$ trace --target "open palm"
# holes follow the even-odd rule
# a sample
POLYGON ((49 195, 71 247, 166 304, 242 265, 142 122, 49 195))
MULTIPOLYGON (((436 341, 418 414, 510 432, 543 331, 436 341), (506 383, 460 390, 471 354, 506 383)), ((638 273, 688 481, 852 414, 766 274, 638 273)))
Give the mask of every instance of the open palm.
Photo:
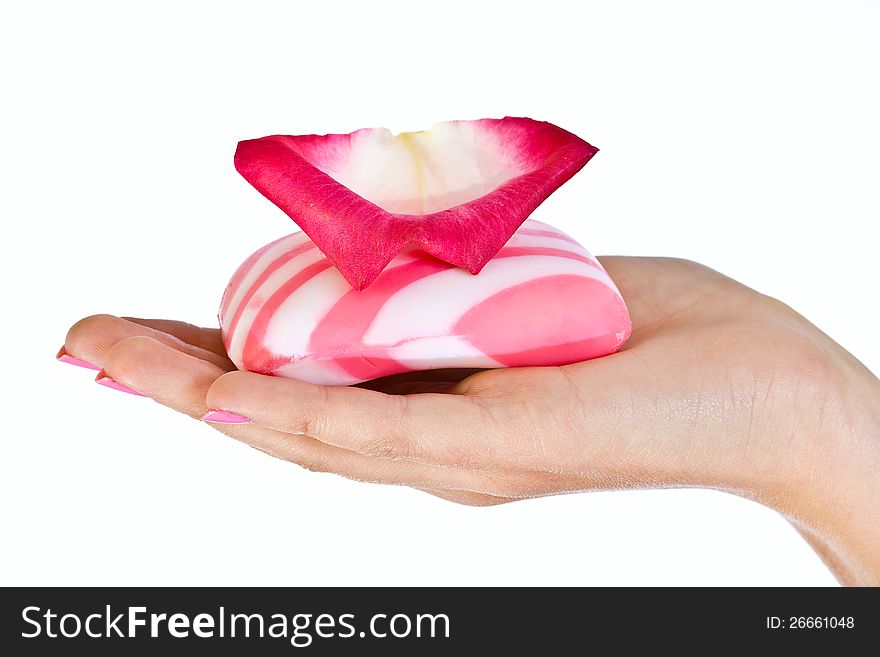
MULTIPOLYGON (((791 309, 699 264, 675 259, 613 257, 601 259, 627 302, 633 321, 633 336, 621 352, 601 359, 559 367, 409 373, 350 387, 328 387, 236 370, 226 356, 218 331, 167 320, 126 319, 104 315, 85 318, 71 328, 64 347, 70 355, 101 367, 115 381, 195 419, 216 408, 250 418, 247 424, 213 424, 217 429, 256 448, 312 470, 331 472, 359 480, 411 486, 459 503, 489 504, 536 496, 601 488, 664 486, 704 486, 736 492, 764 502, 795 518, 817 501, 802 492, 828 488, 820 478, 834 472, 834 463, 816 470, 816 449, 828 451, 828 440, 845 440, 853 431, 852 414, 843 411, 853 380, 877 382, 855 359, 791 309)), ((822 539, 803 529, 819 551, 824 550, 822 539)))

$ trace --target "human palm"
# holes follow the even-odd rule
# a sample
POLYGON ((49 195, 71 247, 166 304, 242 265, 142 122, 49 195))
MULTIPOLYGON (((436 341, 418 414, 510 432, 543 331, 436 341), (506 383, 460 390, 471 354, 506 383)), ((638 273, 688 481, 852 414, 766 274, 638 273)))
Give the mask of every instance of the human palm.
POLYGON ((111 379, 197 419, 214 409, 242 415, 244 424, 211 423, 215 428, 268 453, 308 468, 371 482, 408 485, 461 504, 490 504, 537 496, 602 488, 700 486, 721 489, 754 498, 788 515, 844 581, 879 581, 875 535, 855 537, 842 557, 837 537, 849 527, 825 513, 830 489, 845 497, 837 482, 859 475, 851 460, 854 443, 877 464, 877 379, 837 344, 788 307, 696 263, 674 259, 613 257, 601 259, 628 304, 635 330, 621 353, 568 366, 409 373, 350 387, 329 387, 234 370, 217 331, 166 320, 126 319, 103 315, 83 319, 71 328, 64 346, 69 354, 101 367, 111 379))

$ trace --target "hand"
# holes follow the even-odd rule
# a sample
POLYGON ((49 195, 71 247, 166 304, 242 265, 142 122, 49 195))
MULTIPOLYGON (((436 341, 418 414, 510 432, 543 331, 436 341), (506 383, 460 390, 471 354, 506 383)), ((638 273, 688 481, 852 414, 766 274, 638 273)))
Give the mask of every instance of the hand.
POLYGON ((99 366, 115 380, 195 419, 215 408, 250 417, 252 424, 214 424, 217 429, 268 453, 306 467, 371 482, 407 485, 464 504, 490 504, 543 495, 609 488, 695 486, 719 489, 752 498, 780 511, 800 530, 844 584, 880 584, 880 382, 858 361, 790 308, 696 263, 670 259, 612 257, 602 260, 629 305, 634 327, 632 338, 620 354, 563 367, 428 372, 400 375, 350 388, 321 386, 238 371, 227 358, 218 331, 170 321, 94 316, 80 321, 70 330, 64 347, 70 354, 99 366))

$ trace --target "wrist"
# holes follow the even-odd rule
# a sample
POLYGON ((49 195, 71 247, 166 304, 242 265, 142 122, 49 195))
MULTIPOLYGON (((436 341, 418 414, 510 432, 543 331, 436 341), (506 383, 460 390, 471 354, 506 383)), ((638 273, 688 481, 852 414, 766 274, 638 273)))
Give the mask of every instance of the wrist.
POLYGON ((847 357, 839 366, 840 377, 828 407, 830 418, 819 427, 810 441, 790 496, 780 510, 804 533, 825 547, 819 552, 827 562, 833 562, 844 584, 880 585, 880 381, 847 353, 847 357))

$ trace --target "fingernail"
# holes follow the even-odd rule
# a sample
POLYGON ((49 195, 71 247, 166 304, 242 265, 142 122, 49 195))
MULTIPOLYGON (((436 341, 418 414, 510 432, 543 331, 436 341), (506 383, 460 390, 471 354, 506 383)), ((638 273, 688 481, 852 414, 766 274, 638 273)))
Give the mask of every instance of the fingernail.
POLYGON ((93 370, 100 370, 100 368, 84 360, 76 358, 67 353, 65 348, 63 345, 56 356, 56 359, 62 362, 81 367, 93 370))
POLYGON ((102 370, 100 370, 98 375, 94 381, 99 384, 109 388, 137 396, 145 397, 146 395, 120 383, 110 377, 102 370))
POLYGON ((203 421, 221 424, 249 424, 254 422, 251 419, 245 416, 231 412, 222 410, 211 410, 201 417, 203 421))

